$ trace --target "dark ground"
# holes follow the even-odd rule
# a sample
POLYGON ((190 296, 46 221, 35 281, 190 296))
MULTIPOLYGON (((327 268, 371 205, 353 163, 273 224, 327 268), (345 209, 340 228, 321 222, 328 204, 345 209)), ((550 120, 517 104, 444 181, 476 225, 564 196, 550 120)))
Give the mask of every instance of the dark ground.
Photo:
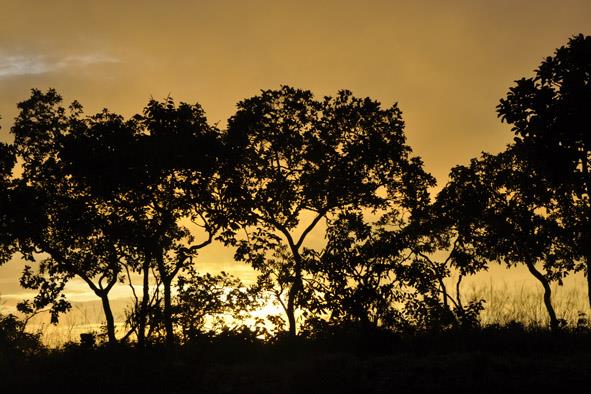
POLYGON ((286 341, 273 345, 233 341, 204 342, 170 351, 158 346, 141 351, 128 347, 86 349, 76 346, 28 357, 4 352, 0 358, 1 393, 387 393, 518 393, 537 392, 542 393, 575 391, 585 393, 591 391, 591 335, 586 332, 564 332, 560 333, 515 331, 505 329, 462 333, 409 337, 385 336, 370 339, 358 336, 318 341, 286 341))

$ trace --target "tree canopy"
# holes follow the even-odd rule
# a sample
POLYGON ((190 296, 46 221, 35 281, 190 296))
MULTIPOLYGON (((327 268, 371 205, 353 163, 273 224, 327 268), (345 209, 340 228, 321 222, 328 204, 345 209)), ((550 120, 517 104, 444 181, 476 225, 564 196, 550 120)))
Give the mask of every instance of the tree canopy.
POLYGON ((591 156, 591 111, 591 37, 580 34, 571 38, 567 44, 557 49, 554 55, 546 58, 535 72, 535 76, 518 80, 497 108, 498 114, 504 122, 511 124, 515 137, 515 153, 527 160, 537 176, 543 179, 551 192, 553 201, 552 214, 559 216, 562 223, 568 224, 574 254, 571 259, 581 261, 576 270, 585 270, 588 280, 589 300, 591 304, 591 171, 589 163, 591 156))
POLYGON ((0 143, 0 226, 2 226, 0 230, 0 264, 6 262, 13 255, 14 229, 13 225, 15 219, 11 207, 13 206, 12 202, 11 185, 10 179, 15 161, 15 156, 11 147, 6 144, 0 143))
POLYGON ((20 312, 32 313, 49 307, 54 323, 70 306, 63 290, 70 279, 80 278, 101 301, 110 344, 135 337, 141 347, 151 340, 173 346, 178 341, 188 342, 212 328, 243 333, 249 338, 271 332, 257 318, 254 331, 239 324, 272 296, 287 318, 269 317, 268 322, 293 337, 348 326, 402 332, 431 331, 478 326, 484 299, 462 299, 461 281, 497 262, 509 267, 524 265, 542 286, 551 329, 560 329, 560 315, 553 307, 551 286, 576 271, 586 272, 591 303, 591 102, 591 38, 579 34, 543 61, 532 77, 519 79, 496 108, 500 118, 511 125, 515 140, 498 154, 485 153, 451 170, 448 183, 435 195, 435 181, 407 143, 402 113, 396 103, 385 107, 375 99, 356 97, 348 89, 323 97, 289 86, 263 91, 239 102, 225 129, 209 123, 201 105, 151 99, 139 114, 127 118, 106 109, 88 116, 77 101, 66 107, 56 90, 32 90, 30 98, 18 104, 18 114, 11 129, 15 142, 0 145, 0 265, 17 253, 26 261, 20 285, 38 291, 33 299, 20 303, 20 312), (249 263, 259 276, 250 284, 228 275, 199 272, 198 253, 216 241, 235 248, 235 260, 249 263), (117 318, 111 307, 111 291, 119 283, 129 286, 133 299, 123 336, 116 329, 117 318), (236 320, 235 330, 229 328, 229 315, 236 320))
POLYGON ((248 207, 249 239, 242 240, 236 257, 251 263, 254 268, 265 271, 269 266, 267 256, 285 250, 276 269, 282 270, 280 287, 285 287, 286 299, 282 302, 286 312, 291 336, 296 334, 296 308, 305 305, 304 277, 306 269, 306 260, 315 252, 304 244, 309 234, 326 218, 345 211, 384 211, 397 204, 414 207, 429 197, 425 188, 433 183, 432 177, 423 172, 421 159, 411 156, 411 149, 405 144, 404 123, 397 105, 383 109, 379 102, 366 98, 357 98, 348 91, 339 91, 336 96, 316 99, 311 92, 285 86, 278 90, 267 90, 238 104, 238 112, 229 120, 228 133, 233 149, 240 158, 239 174, 244 192, 244 205, 248 207))

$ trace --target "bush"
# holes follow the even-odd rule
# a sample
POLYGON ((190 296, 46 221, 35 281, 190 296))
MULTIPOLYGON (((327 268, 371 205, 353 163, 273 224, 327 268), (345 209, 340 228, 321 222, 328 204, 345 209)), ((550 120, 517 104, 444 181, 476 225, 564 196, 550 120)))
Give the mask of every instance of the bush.
POLYGON ((0 314, 0 357, 6 357, 10 355, 20 355, 27 356, 36 355, 44 351, 45 349, 41 342, 41 335, 37 333, 31 333, 25 332, 26 325, 26 321, 21 320, 12 314, 4 315, 0 314))

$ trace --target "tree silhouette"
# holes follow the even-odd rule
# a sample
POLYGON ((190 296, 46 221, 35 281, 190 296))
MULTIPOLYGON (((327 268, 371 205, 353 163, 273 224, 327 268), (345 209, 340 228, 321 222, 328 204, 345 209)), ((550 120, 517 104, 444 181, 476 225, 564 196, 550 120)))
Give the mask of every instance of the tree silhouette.
POLYGON ((110 304, 109 293, 117 282, 123 262, 127 255, 127 246, 122 241, 121 235, 127 231, 126 221, 110 206, 108 200, 92 192, 88 185, 69 172, 63 154, 67 140, 82 130, 100 129, 107 125, 111 126, 127 127, 117 116, 104 112, 90 118, 82 118, 82 107, 75 101, 67 110, 61 106, 61 98, 55 90, 50 89, 45 93, 34 89, 30 98, 18 104, 20 112, 11 131, 15 136, 14 148, 23 165, 23 171, 17 190, 22 198, 29 202, 24 206, 30 209, 27 215, 34 216, 36 220, 28 220, 28 225, 20 232, 19 249, 27 261, 39 261, 38 271, 27 265, 20 282, 24 287, 40 290, 32 303, 26 302, 19 307, 25 312, 52 304, 52 321, 57 322, 58 314, 70 308, 63 293, 66 282, 76 276, 83 280, 101 300, 106 321, 107 334, 110 344, 116 342, 114 317, 110 304))
POLYGON ((571 259, 581 261, 573 269, 585 271, 587 277, 589 301, 591 305, 591 136, 589 132, 591 122, 591 37, 580 34, 571 38, 567 44, 557 49, 553 56, 547 57, 535 72, 535 76, 518 80, 498 106, 498 114, 504 122, 512 125, 512 130, 515 134, 515 148, 546 181, 557 203, 552 214, 560 217, 562 222, 569 225, 570 237, 573 253, 571 259))
POLYGON ((13 205, 11 202, 11 181, 10 179, 15 162, 15 155, 10 145, 0 143, 0 232, 0 265, 4 263, 10 259, 14 252, 14 234, 13 230, 14 218, 14 211, 11 209, 13 205))
POLYGON ((560 281, 572 268, 570 249, 564 245, 564 228, 553 214, 553 199, 547 183, 536 175, 534 169, 528 166, 528 162, 522 160, 510 145, 507 150, 497 155, 483 154, 480 158, 472 160, 469 166, 458 166, 452 169, 450 176, 451 180, 439 194, 435 204, 442 219, 457 232, 454 248, 450 256, 458 267, 461 273, 467 263, 476 262, 476 267, 485 268, 487 260, 502 262, 509 266, 524 264, 530 272, 544 287, 544 301, 550 320, 551 329, 556 329, 559 325, 551 300, 550 281, 560 281), (539 271, 536 266, 541 261, 546 273, 539 271))
POLYGON ((278 261, 286 296, 283 302, 287 316, 290 336, 296 336, 296 309, 304 305, 306 264, 307 254, 314 252, 304 244, 311 233, 327 218, 347 208, 366 209, 388 209, 390 201, 405 195, 412 186, 406 179, 410 172, 421 170, 420 160, 409 158, 411 150, 405 143, 401 113, 396 105, 383 110, 377 100, 355 98, 349 91, 339 91, 336 96, 317 100, 311 92, 284 86, 278 90, 267 90, 238 104, 238 112, 229 120, 228 138, 232 147, 231 151, 240 162, 239 174, 245 194, 243 204, 249 211, 248 239, 241 241, 235 258, 250 262, 255 269, 264 270, 273 251, 283 256, 278 261))
POLYGON ((406 241, 414 264, 417 268, 416 273, 409 275, 409 282, 431 296, 425 299, 431 304, 426 317, 430 330, 459 326, 472 327, 479 325, 479 315, 483 308, 484 299, 472 299, 466 303, 462 296, 461 285, 464 278, 487 268, 488 260, 476 251, 473 243, 474 225, 479 220, 480 208, 475 211, 469 208, 481 202, 480 200, 463 200, 464 193, 461 198, 447 194, 448 185, 427 208, 415 215, 414 219, 400 234, 411 241, 406 241), (453 275, 458 275, 453 288, 449 282, 453 275))
POLYGON ((135 116, 126 123, 133 127, 123 128, 105 124, 103 128, 75 136, 69 143, 65 157, 71 172, 85 180, 94 193, 107 197, 112 205, 130 224, 132 233, 124 235, 127 243, 140 252, 143 262, 131 268, 143 274, 144 294, 138 312, 137 332, 140 346, 144 339, 148 304, 149 271, 153 267, 163 291, 162 317, 168 345, 174 344, 172 293, 173 280, 181 272, 191 266, 199 250, 210 244, 221 227, 228 224, 228 217, 224 213, 225 206, 222 201, 224 179, 219 174, 221 143, 219 130, 208 124, 201 106, 182 103, 177 106, 170 97, 163 101, 150 100, 143 113, 135 116))
POLYGON ((261 293, 258 283, 248 287, 238 278, 223 271, 217 275, 205 274, 199 274, 192 267, 179 278, 177 284, 177 295, 175 299, 175 324, 179 329, 185 343, 205 335, 209 335, 224 331, 231 332, 239 332, 245 329, 246 320, 252 318, 251 313, 264 306, 263 301, 267 299, 261 293))
POLYGON ((41 341, 41 335, 38 333, 30 333, 25 331, 28 320, 22 320, 12 314, 6 315, 0 312, 0 350, 3 360, 7 359, 9 355, 39 356, 43 352, 44 347, 41 341))
POLYGON ((328 221, 327 236, 327 246, 316 259, 311 259, 309 270, 314 276, 309 279, 310 285, 318 294, 317 306, 314 310, 317 320, 325 315, 328 326, 335 326, 352 324, 363 330, 381 328, 397 331, 421 328, 432 328, 431 322, 439 312, 435 300, 440 296, 433 286, 437 278, 433 275, 433 271, 419 260, 413 252, 413 239, 405 234, 408 229, 408 213, 401 206, 397 212, 398 223, 393 225, 391 215, 386 215, 389 220, 385 223, 370 223, 360 210, 340 213, 337 217, 328 221))

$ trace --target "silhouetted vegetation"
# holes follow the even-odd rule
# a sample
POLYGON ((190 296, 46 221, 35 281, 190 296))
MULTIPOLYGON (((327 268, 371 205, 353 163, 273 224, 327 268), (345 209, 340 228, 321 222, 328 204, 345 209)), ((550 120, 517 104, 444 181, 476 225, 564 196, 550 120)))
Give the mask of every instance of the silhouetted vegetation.
POLYGON ((538 205, 557 221, 568 234, 566 238, 569 249, 570 266, 564 267, 570 271, 584 271, 588 281, 588 298, 591 306, 591 206, 590 202, 591 184, 591 170, 589 166, 591 151, 591 140, 588 132, 591 121, 589 110, 591 103, 590 83, 591 79, 591 37, 580 34, 570 39, 568 44, 556 50, 555 55, 544 60, 533 77, 520 79, 498 106, 498 113, 502 120, 512 125, 512 130, 515 134, 515 155, 527 161, 529 174, 535 179, 528 183, 535 188, 530 191, 532 198, 543 200, 538 205), (540 183, 535 191, 536 181, 540 183))
MULTIPOLYGON (((364 211, 384 211, 395 217, 391 221, 402 221, 403 214, 411 214, 415 207, 428 202, 426 187, 433 184, 432 178, 423 172, 421 160, 410 157, 410 149, 405 143, 401 113, 396 105, 384 110, 377 101, 355 98, 349 91, 341 91, 335 96, 316 101, 311 92, 284 87, 277 91, 264 91, 260 95, 239 103, 237 114, 229 120, 228 133, 234 145, 231 150, 241 158, 238 169, 248 220, 245 226, 247 240, 238 240, 237 259, 247 261, 266 278, 273 282, 278 299, 286 313, 289 335, 296 336, 296 310, 303 309, 304 316, 317 304, 310 283, 325 282, 316 272, 327 269, 325 255, 343 252, 335 239, 329 240, 326 251, 318 251, 304 244, 307 237, 323 219, 329 228, 340 216, 362 216, 364 211)), ((375 297, 379 280, 392 282, 388 276, 395 262, 384 263, 376 261, 369 264, 374 267, 381 265, 380 272, 366 273, 368 277, 377 273, 379 279, 351 297, 358 307, 385 312, 396 298, 394 285, 383 291, 387 301, 380 306, 362 306, 366 301, 373 304, 374 300, 358 300, 361 293, 367 290, 375 297)), ((335 317, 343 305, 338 298, 328 300, 319 309, 335 317)), ((363 270, 359 263, 346 262, 342 258, 343 267, 352 264, 363 270)), ((354 318, 366 319, 368 310, 354 318)), ((341 280, 349 279, 341 269, 341 280)), ((400 253, 392 249, 389 256, 400 253)), ((405 223, 392 223, 399 227, 405 223)))
MULTIPOLYGON (((127 119, 106 109, 89 117, 77 101, 66 107, 56 90, 32 90, 30 98, 18 104, 19 112, 11 129, 15 142, 0 145, 0 264, 17 255, 25 262, 20 284, 37 295, 17 305, 24 318, 0 314, 0 370, 7 374, 4 385, 34 392, 56 376, 71 385, 84 384, 85 391, 240 392, 380 392, 394 388, 404 391, 430 391, 444 383, 451 389, 468 390, 481 379, 504 379, 522 388, 558 388, 560 379, 573 379, 568 366, 577 364, 577 380, 589 379, 587 356, 591 342, 585 318, 568 328, 552 304, 552 285, 581 270, 587 276, 589 304, 591 295, 591 37, 578 35, 542 62, 534 77, 518 80, 496 109, 501 120, 512 125, 515 140, 497 155, 486 153, 450 171, 450 179, 435 197, 430 195, 436 182, 407 144, 402 116, 397 104, 385 108, 374 99, 356 97, 346 89, 319 99, 309 91, 286 86, 240 101, 225 130, 209 124, 201 105, 150 100, 142 112, 127 119), (504 327, 482 325, 479 317, 486 300, 462 295, 461 280, 488 268, 491 263, 525 266, 542 287, 550 329, 529 328, 515 322, 504 327), (72 278, 81 278, 100 300, 104 314, 106 343, 93 333, 83 334, 80 343, 46 350, 39 335, 26 331, 27 320, 47 309, 54 324, 71 306, 63 290, 72 278), (198 273, 198 254, 216 240, 235 250, 235 264, 248 263, 259 275, 253 284, 227 274, 198 273), (118 329, 111 305, 111 291, 115 286, 128 285, 133 296, 124 329, 118 329), (552 374, 552 381, 523 379, 532 362, 537 377, 552 374), (260 315, 273 304, 281 313, 260 315)), ((496 384, 477 391, 496 391, 496 384)))

